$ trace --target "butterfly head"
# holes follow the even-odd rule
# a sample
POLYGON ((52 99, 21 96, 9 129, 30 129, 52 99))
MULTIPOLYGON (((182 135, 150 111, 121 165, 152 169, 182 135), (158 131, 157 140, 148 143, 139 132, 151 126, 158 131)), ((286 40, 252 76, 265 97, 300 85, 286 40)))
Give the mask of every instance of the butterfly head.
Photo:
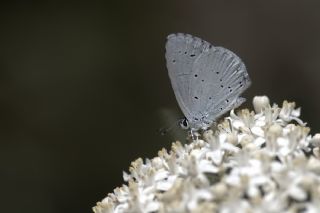
POLYGON ((179 125, 181 128, 186 130, 190 128, 189 122, 187 118, 184 118, 179 121, 179 125))
POLYGON ((205 118, 201 119, 188 120, 187 118, 184 118, 179 121, 179 125, 182 129, 189 130, 197 131, 200 130, 205 130, 207 129, 212 125, 213 121, 210 121, 206 119, 205 118))

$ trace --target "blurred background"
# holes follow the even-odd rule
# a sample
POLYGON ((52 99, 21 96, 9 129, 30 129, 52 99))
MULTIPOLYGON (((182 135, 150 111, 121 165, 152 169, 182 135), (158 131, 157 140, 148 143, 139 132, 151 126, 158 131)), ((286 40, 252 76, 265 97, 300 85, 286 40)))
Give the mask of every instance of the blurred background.
POLYGON ((127 171, 131 161, 139 157, 152 159, 162 147, 169 148, 172 142, 186 133, 174 130, 165 136, 158 135, 157 130, 168 125, 182 117, 174 96, 165 67, 164 48, 166 36, 174 32, 184 32, 203 38, 214 45, 223 46, 237 53, 245 62, 253 83, 243 96, 249 101, 244 105, 250 107, 254 95, 268 95, 272 102, 281 104, 284 99, 293 100, 302 108, 302 117, 312 128, 312 134, 319 132, 320 99, 318 95, 320 78, 320 2, 315 0, 305 1, 294 0, 270 1, 229 0, 225 1, 202 0, 124 1, 51 1, 13 1, 5 4, 1 2, 0 67, 0 193, 1 212, 49 213, 92 212, 91 207, 123 183, 122 170, 127 171))

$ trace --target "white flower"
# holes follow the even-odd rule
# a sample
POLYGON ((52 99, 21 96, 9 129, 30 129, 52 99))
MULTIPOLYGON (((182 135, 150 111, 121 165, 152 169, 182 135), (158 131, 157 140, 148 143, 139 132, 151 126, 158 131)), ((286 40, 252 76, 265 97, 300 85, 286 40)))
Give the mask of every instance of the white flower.
POLYGON ((94 213, 149 213, 153 212, 166 213, 190 212, 195 213, 211 212, 230 213, 236 212, 243 213, 253 212, 260 213, 279 213, 304 212, 313 213, 320 212, 320 134, 309 135, 310 130, 300 118, 300 108, 296 109, 294 103, 284 101, 280 109, 277 104, 270 105, 270 100, 265 96, 255 97, 253 101, 254 111, 246 109, 230 112, 230 116, 225 118, 212 130, 205 131, 201 138, 184 145, 179 142, 173 143, 170 151, 162 149, 155 158, 144 161, 140 158, 132 163, 128 173, 123 173, 124 180, 129 184, 117 188, 93 208, 94 213))
POLYGON ((304 126, 306 125, 303 121, 298 118, 300 115, 300 108, 295 109, 295 102, 292 102, 284 101, 280 112, 279 117, 282 121, 289 122, 292 120, 296 120, 300 125, 304 126))
POLYGON ((255 96, 253 100, 253 103, 254 109, 256 113, 260 113, 261 112, 267 108, 271 107, 270 106, 270 102, 268 97, 266 96, 255 96))

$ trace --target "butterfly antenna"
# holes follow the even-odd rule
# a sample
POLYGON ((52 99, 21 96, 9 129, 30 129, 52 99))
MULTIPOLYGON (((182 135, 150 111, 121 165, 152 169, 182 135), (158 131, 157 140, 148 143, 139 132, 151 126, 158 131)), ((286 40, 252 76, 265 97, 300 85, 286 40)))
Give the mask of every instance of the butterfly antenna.
POLYGON ((163 136, 168 134, 171 130, 177 127, 178 127, 179 122, 183 119, 179 119, 179 120, 174 122, 168 127, 160 128, 158 131, 159 134, 163 136))

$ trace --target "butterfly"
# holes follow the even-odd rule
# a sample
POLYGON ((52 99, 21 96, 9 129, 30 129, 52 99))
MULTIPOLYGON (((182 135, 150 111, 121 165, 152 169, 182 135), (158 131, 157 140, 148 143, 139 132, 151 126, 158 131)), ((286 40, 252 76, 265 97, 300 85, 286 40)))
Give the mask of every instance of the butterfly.
POLYGON ((187 34, 178 33, 176 34, 171 34, 167 37, 166 48, 166 63, 173 90, 178 103, 185 117, 180 122, 180 126, 185 129, 189 129, 193 131, 208 129, 219 117, 228 111, 241 105, 246 99, 239 96, 250 86, 251 82, 245 66, 239 57, 228 49, 221 47, 215 47, 208 42, 194 36, 187 34))

